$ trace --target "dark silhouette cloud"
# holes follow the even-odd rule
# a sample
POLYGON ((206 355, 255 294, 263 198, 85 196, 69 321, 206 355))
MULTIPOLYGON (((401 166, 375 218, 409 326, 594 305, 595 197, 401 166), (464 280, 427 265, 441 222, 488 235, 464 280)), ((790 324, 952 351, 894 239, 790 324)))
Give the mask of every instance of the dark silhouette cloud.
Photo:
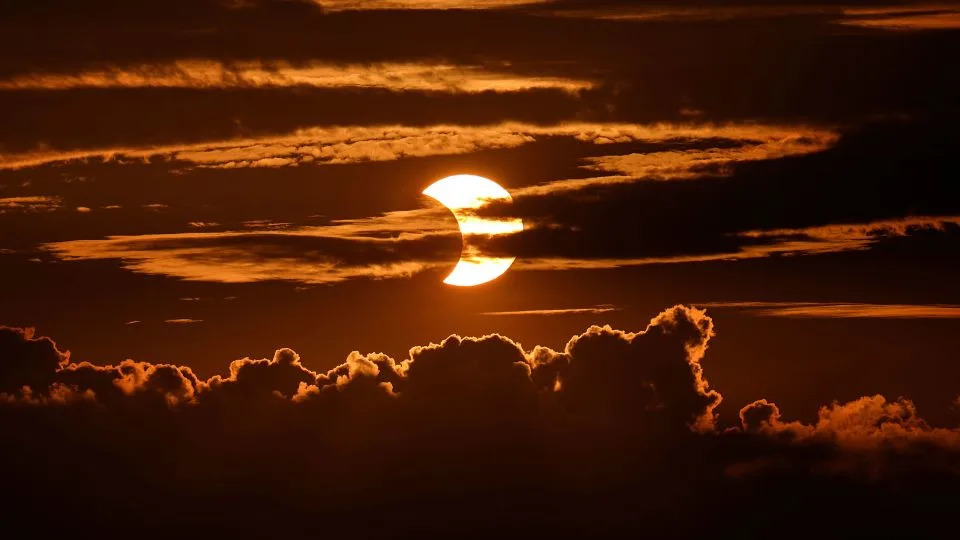
MULTIPOLYGON (((414 347, 401 362, 381 354, 351 354, 345 363, 323 374, 307 367, 292 349, 279 349, 272 359, 233 361, 227 374, 200 380, 188 367, 127 361, 113 367, 74 362, 51 340, 22 329, 0 328, 1 428, 19 436, 0 455, 18 497, 4 504, 14 522, 28 526, 56 507, 58 519, 47 527, 103 535, 150 523, 146 537, 161 537, 179 530, 240 536, 314 537, 324 532, 368 537, 486 535, 500 528, 520 527, 557 537, 612 536, 641 532, 678 537, 714 532, 772 535, 784 518, 800 519, 817 509, 834 519, 838 531, 893 532, 925 537, 950 519, 960 479, 960 430, 928 426, 910 401, 873 396, 823 407, 815 424, 784 421, 776 405, 761 399, 741 409, 741 427, 717 426, 713 412, 721 395, 708 385, 702 365, 715 327, 704 311, 677 305, 659 315, 640 333, 595 326, 572 338, 561 352, 543 347, 528 349, 504 336, 450 337, 439 344, 414 347), (747 504, 760 513, 755 518, 724 522, 747 504), (889 516, 880 524, 857 517, 868 508, 889 516), (847 505, 849 513, 834 512, 831 505, 847 505), (904 506, 904 493, 917 494, 904 506)), ((800 522, 785 538, 818 530, 814 523, 800 522)))

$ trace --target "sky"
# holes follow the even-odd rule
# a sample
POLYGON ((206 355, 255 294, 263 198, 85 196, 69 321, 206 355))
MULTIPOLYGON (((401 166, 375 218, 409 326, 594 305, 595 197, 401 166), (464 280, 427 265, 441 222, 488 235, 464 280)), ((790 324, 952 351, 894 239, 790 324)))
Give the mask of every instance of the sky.
POLYGON ((844 501, 880 516, 903 508, 889 530, 920 537, 956 501, 960 463, 960 189, 957 185, 960 5, 952 2, 721 0, 37 0, 0 3, 0 327, 0 422, 7 434, 1 457, 25 492, 14 507, 25 519, 66 504, 62 520, 110 535, 151 522, 158 537, 183 528, 310 537, 342 530, 364 537, 487 533, 511 526, 562 536, 739 534, 777 537, 817 530, 816 523, 780 529, 826 496, 820 518, 873 529, 839 510, 844 501), (422 192, 437 180, 460 173, 490 178, 510 194, 471 210, 473 220, 524 225, 510 234, 461 236, 459 215, 422 192), (462 255, 475 248, 513 266, 493 281, 468 288, 442 283, 462 255), (83 502, 68 488, 105 474, 83 502), (733 513, 756 515, 721 526, 713 522, 733 513), (670 518, 681 507, 703 519, 670 518))

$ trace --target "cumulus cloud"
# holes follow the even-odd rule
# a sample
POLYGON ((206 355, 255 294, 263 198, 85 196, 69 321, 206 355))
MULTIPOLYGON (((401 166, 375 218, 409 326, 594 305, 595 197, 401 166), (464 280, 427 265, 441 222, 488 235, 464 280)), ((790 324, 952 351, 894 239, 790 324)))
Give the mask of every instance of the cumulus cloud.
MULTIPOLYGON (((439 343, 411 348, 407 357, 399 361, 382 354, 351 353, 343 364, 324 372, 308 368, 294 350, 278 349, 272 359, 243 359, 230 362, 226 373, 201 380, 189 367, 127 360, 110 367, 74 361, 48 337, 37 337, 33 329, 0 327, 0 388, 9 403, 55 403, 68 391, 113 406, 123 406, 123 398, 147 393, 173 407, 200 407, 208 400, 273 400, 299 404, 368 383, 401 410, 405 402, 418 403, 438 414, 449 414, 451 405, 473 409, 499 408, 502 415, 554 414, 559 410, 572 417, 648 428, 670 426, 693 433, 719 433, 714 410, 723 398, 707 381, 702 364, 715 331, 712 319, 703 310, 679 305, 658 314, 642 331, 630 332, 595 325, 570 339, 561 351, 539 345, 529 350, 510 338, 495 334, 476 338, 453 335, 439 343)), ((881 396, 869 396, 847 403, 824 406, 815 424, 783 421, 777 405, 761 399, 740 409, 741 427, 745 433, 789 434, 792 440, 814 440, 856 449, 921 441, 960 445, 959 431, 928 426, 918 415, 913 402, 902 398, 890 403, 881 396)))
MULTIPOLYGON (((14 395, 29 386, 30 395, 41 393, 56 383, 101 396, 112 386, 128 395, 147 389, 159 390, 177 405, 224 392, 303 400, 313 392, 348 387, 355 379, 374 378, 391 394, 415 400, 427 399, 433 406, 452 398, 482 405, 484 395, 497 395, 501 401, 515 392, 528 398, 523 408, 537 408, 536 394, 543 392, 559 394, 573 409, 615 406, 599 412, 636 419, 644 415, 667 416, 679 426, 710 427, 720 397, 704 380, 700 363, 713 333, 712 320, 701 310, 677 306, 654 318, 642 332, 627 332, 595 326, 570 340, 561 352, 542 347, 527 352, 519 343, 497 334, 479 338, 452 336, 439 343, 411 348, 408 358, 398 362, 381 354, 363 355, 354 352, 343 365, 321 374, 305 367, 295 351, 280 348, 271 360, 240 359, 229 364, 228 373, 200 381, 189 368, 127 361, 115 366, 98 366, 85 362, 75 363, 48 338, 35 338, 33 331, 4 327, 0 333, 0 346, 5 347, 2 391, 14 395)), ((191 321, 179 318, 168 322, 191 321)))
POLYGON ((804 447, 826 446, 836 449, 835 454, 817 456, 793 463, 763 461, 733 465, 728 472, 735 474, 760 474, 773 464, 777 466, 806 467, 815 472, 835 474, 857 475, 873 478, 902 473, 905 462, 919 462, 915 467, 953 475, 960 474, 960 429, 935 427, 928 424, 918 413, 914 402, 903 397, 891 401, 880 395, 862 397, 845 403, 835 402, 819 409, 817 420, 811 424, 795 421, 783 421, 778 407, 764 398, 742 408, 739 414, 744 432, 781 440, 793 445, 804 447))
POLYGON ((69 352, 60 351, 50 338, 36 337, 33 329, 0 327, 0 391, 8 402, 22 401, 31 404, 65 403, 80 398, 98 401, 105 404, 123 406, 124 397, 148 394, 161 398, 165 403, 176 404, 191 401, 199 381, 189 367, 147 363, 126 360, 115 366, 100 366, 85 362, 71 362, 69 352))
MULTIPOLYGON (((669 508, 685 507, 711 523, 744 504, 777 512, 774 494, 818 493, 816 505, 854 501, 868 493, 894 494, 901 485, 920 488, 925 474, 943 474, 935 494, 948 494, 956 482, 960 430, 928 426, 909 400, 872 396, 821 408, 816 423, 786 422, 774 404, 763 399, 742 408, 740 428, 719 426, 714 411, 721 398, 704 377, 706 350, 716 330, 704 311, 678 305, 654 317, 642 331, 630 332, 595 326, 571 338, 561 351, 537 345, 531 349, 498 334, 474 338, 453 335, 439 343, 413 347, 401 361, 382 354, 351 353, 344 363, 327 371, 310 369, 292 349, 278 349, 271 359, 237 359, 222 373, 203 380, 187 367, 127 360, 111 367, 75 361, 52 341, 27 330, 0 327, 0 425, 18 441, 0 448, 2 462, 18 464, 9 477, 20 487, 12 515, 25 521, 70 496, 60 511, 72 526, 92 533, 162 515, 155 532, 231 530, 233 519, 244 523, 238 537, 271 532, 288 537, 315 537, 317 529, 382 537, 429 528, 421 537, 445 536, 468 522, 533 526, 556 537, 577 536, 599 521, 618 531, 662 528, 682 537, 704 532, 704 520, 671 520, 669 508), (84 498, 66 494, 68 486, 85 485, 84 498), (111 510, 124 501, 136 501, 124 513, 111 510), (58 460, 57 474, 45 474, 52 460, 58 460), (840 491, 821 490, 823 481, 840 491)), ((813 508, 799 500, 786 508, 800 516, 813 508)), ((885 528, 906 526, 908 521, 886 520, 885 528)))

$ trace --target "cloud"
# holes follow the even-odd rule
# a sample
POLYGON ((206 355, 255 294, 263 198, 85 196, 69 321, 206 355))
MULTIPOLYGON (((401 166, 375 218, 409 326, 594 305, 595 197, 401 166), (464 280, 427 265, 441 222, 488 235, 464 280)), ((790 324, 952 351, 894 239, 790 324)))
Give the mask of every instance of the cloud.
POLYGON ((800 302, 707 302, 696 304, 704 307, 741 310, 750 315, 795 318, 879 318, 902 319, 953 319, 960 318, 960 306, 952 305, 892 304, 800 302))
POLYGON ((60 197, 50 196, 20 196, 12 197, 0 198, 0 214, 11 212, 48 212, 61 208, 62 202, 60 197))
MULTIPOLYGON (((193 281, 236 283, 279 280, 313 284, 333 283, 351 279, 384 279, 407 278, 419 273, 447 268, 457 260, 460 249, 459 232, 441 207, 392 212, 370 218, 338 221, 326 226, 269 230, 117 236, 96 240, 72 240, 45 244, 45 248, 64 261, 119 259, 124 267, 134 272, 167 276, 193 281)), ((702 262, 748 260, 779 256, 817 255, 866 250, 883 242, 925 233, 948 232, 960 227, 960 216, 930 216, 800 228, 732 233, 716 249, 702 253, 695 238, 669 246, 673 254, 624 257, 614 257, 607 253, 566 252, 560 244, 550 253, 552 237, 566 232, 528 226, 523 232, 481 242, 479 249, 496 257, 502 254, 518 257, 511 271, 557 271, 577 269, 606 269, 654 264, 686 264, 702 262), (533 242, 545 234, 548 241, 533 242), (538 251, 528 251, 531 242, 538 251)))
MULTIPOLYGON (((457 401, 464 408, 487 408, 490 404, 482 396, 497 395, 498 414, 528 414, 537 409, 540 391, 554 394, 575 410, 586 409, 624 421, 646 421, 658 418, 679 428, 710 429, 714 420, 713 410, 721 396, 709 387, 699 364, 714 333, 711 319, 702 311, 677 305, 651 320, 647 328, 639 332, 624 332, 607 327, 593 327, 570 340, 561 352, 538 346, 529 352, 509 338, 494 334, 478 338, 451 336, 440 343, 411 348, 408 358, 398 362, 382 354, 352 353, 345 363, 323 374, 305 367, 296 352, 280 348, 271 360, 242 359, 230 363, 227 376, 217 375, 200 381, 188 367, 125 361, 115 366, 98 366, 85 362, 75 363, 51 339, 34 337, 33 330, 0 327, 1 389, 10 401, 19 396, 32 403, 55 385, 58 392, 65 388, 99 399, 106 396, 112 406, 119 397, 151 392, 170 406, 203 404, 204 400, 263 399, 274 398, 302 403, 329 392, 343 392, 369 378, 375 381, 386 397, 406 400, 431 408, 457 401)), ((187 318, 165 322, 196 322, 187 318)), ((486 414, 490 411, 472 410, 470 414, 486 414)))
POLYGON ((533 5, 550 2, 552 0, 310 0, 325 10, 333 12, 342 11, 377 10, 403 10, 408 9, 429 10, 464 9, 470 10, 481 9, 497 9, 533 5))
MULTIPOLYGON (((703 520, 673 520, 665 509, 682 506, 708 519, 715 531, 720 517, 749 504, 781 517, 809 515, 811 508, 872 504, 893 516, 883 521, 884 530, 920 530, 896 493, 906 485, 911 496, 949 497, 959 480, 960 430, 929 426, 909 400, 869 396, 823 407, 812 424, 784 420, 776 404, 761 399, 740 410, 741 427, 720 425, 713 411, 721 398, 705 377, 707 349, 715 333, 712 320, 701 310, 676 305, 653 318, 643 331, 630 332, 595 326, 571 338, 562 351, 540 346, 529 349, 504 336, 450 337, 439 343, 413 347, 400 362, 382 354, 351 353, 344 363, 327 371, 313 370, 291 349, 281 348, 270 358, 232 361, 224 373, 201 380, 186 366, 127 361, 108 367, 75 361, 51 340, 20 329, 0 328, 0 421, 19 441, 0 448, 0 459, 18 465, 8 473, 20 490, 9 506, 13 519, 27 521, 64 497, 74 501, 60 510, 72 526, 92 533, 162 514, 156 530, 230 531, 234 519, 253 513, 238 536, 270 531, 289 537, 313 537, 315 518, 325 530, 373 537, 382 518, 392 533, 420 530, 420 537, 444 536, 468 519, 498 526, 508 523, 536 526, 560 539, 602 520, 618 532, 663 529, 683 537, 703 535, 703 520), (113 505, 132 500, 138 503, 119 515, 113 505), (54 475, 44 473, 57 455, 63 460, 54 475), (83 484, 84 498, 62 491, 83 484), (432 503, 395 506, 397 499, 432 503)), ((832 527, 864 529, 860 510, 831 520, 832 527)), ((921 523, 939 522, 942 513, 927 508, 921 523)), ((747 521, 749 530, 771 532, 762 522, 747 521)))
POLYGON ((730 174, 730 164, 738 162, 766 160, 817 152, 827 148, 837 141, 837 134, 811 131, 806 133, 766 133, 758 132, 748 139, 750 143, 738 148, 716 148, 693 150, 639 153, 586 158, 584 168, 597 171, 618 173, 634 178, 655 179, 659 180, 693 178, 709 174, 730 174), (754 144, 753 139, 761 139, 754 144))
MULTIPOLYGON (((596 145, 637 142, 693 141, 707 139, 729 139, 746 145, 761 144, 764 150, 754 152, 758 157, 817 151, 837 137, 831 130, 802 126, 786 126, 747 124, 669 124, 567 123, 552 126, 509 122, 495 125, 365 126, 339 126, 304 128, 289 134, 191 144, 147 147, 120 147, 88 150, 38 151, 0 155, 0 168, 14 169, 81 160, 125 161, 164 160, 180 162, 194 166, 218 168, 279 167, 306 164, 337 164, 395 160, 404 158, 472 153, 480 150, 519 147, 549 137, 565 137, 596 145)), ((676 154, 671 170, 677 174, 682 166, 696 167, 703 156, 676 154)), ((727 161, 748 159, 743 151, 735 152, 727 161)), ((718 163, 724 160, 722 150, 710 154, 718 163)))
POLYGON ((835 21, 843 25, 882 30, 903 32, 933 30, 948 30, 960 28, 960 8, 954 5, 921 5, 911 6, 876 6, 865 8, 848 8, 844 10, 845 18, 835 21))
MULTIPOLYGON (((862 476, 875 479, 902 471, 903 460, 922 460, 919 468, 933 470, 937 474, 960 475, 960 469, 954 456, 960 452, 960 430, 931 426, 919 416, 915 404, 908 399, 901 398, 891 401, 880 395, 862 397, 845 403, 834 403, 820 408, 817 419, 813 424, 782 421, 779 408, 766 400, 759 400, 740 409, 740 417, 743 431, 786 441, 793 445, 828 445, 837 449, 839 453, 826 459, 822 457, 804 465, 820 473, 862 476)), ((771 463, 755 462, 746 467, 742 464, 732 467, 729 472, 736 474, 761 474, 771 463)), ((782 461, 774 464, 781 467, 785 465, 782 461)))
POLYGON ((960 10, 954 5, 917 2, 868 2, 858 7, 856 2, 820 2, 810 5, 771 2, 746 2, 738 5, 734 1, 725 6, 723 2, 681 2, 671 6, 640 2, 598 2, 591 3, 559 1, 544 5, 539 11, 553 16, 639 23, 681 23, 728 22, 742 20, 750 21, 776 19, 794 19, 811 23, 826 23, 865 28, 893 31, 946 30, 960 27, 960 10))
POLYGON ((839 15, 842 9, 838 6, 830 6, 828 2, 819 2, 815 5, 806 5, 770 2, 767 6, 756 2, 748 2, 738 5, 732 2, 728 5, 716 2, 677 2, 672 6, 664 4, 651 3, 646 5, 642 2, 596 2, 590 3, 559 0, 554 7, 548 5, 543 8, 542 12, 561 17, 584 18, 617 21, 648 22, 682 22, 727 21, 739 19, 758 19, 839 15))
POLYGON ((535 89, 555 89, 572 93, 592 88, 594 84, 590 81, 554 76, 514 73, 492 66, 394 62, 346 65, 319 61, 305 61, 294 64, 281 60, 271 61, 262 60, 226 62, 200 59, 185 59, 167 63, 121 66, 66 73, 41 72, 19 74, 0 80, 0 90, 65 90, 90 88, 173 88, 208 89, 309 87, 324 88, 379 88, 395 91, 445 92, 450 93, 517 92, 535 89))
MULTIPOLYGON (((748 231, 728 235, 732 242, 714 252, 626 258, 603 257, 587 258, 548 256, 538 255, 519 258, 514 265, 515 270, 554 270, 615 268, 653 264, 679 264, 703 262, 747 260, 779 256, 816 255, 867 250, 877 244, 897 238, 907 238, 918 233, 955 231, 960 224, 960 216, 929 216, 884 220, 869 223, 828 225, 797 229, 783 229, 748 231)), ((513 249, 524 249, 518 245, 513 249)))
POLYGON ((34 335, 34 329, 0 327, 0 390, 9 402, 16 402, 18 397, 30 404, 66 403, 78 399, 96 399, 106 404, 122 406, 123 397, 148 393, 161 397, 164 403, 174 405, 191 400, 199 381, 188 367, 154 364, 126 360, 115 366, 98 366, 85 362, 71 362, 69 352, 60 351, 51 339, 34 335))
POLYGON ((57 349, 53 341, 44 337, 35 337, 35 330, 31 328, 25 329, 5 327, 0 327, 0 347, 3 351, 3 368, 0 372, 0 392, 15 392, 26 386, 41 390, 50 383, 49 376, 69 360, 69 352, 62 352, 57 349))
POLYGON ((177 318, 173 319, 168 319, 163 322, 171 324, 183 325, 192 324, 203 322, 202 320, 186 318, 177 318))
POLYGON ((587 308, 571 308, 549 309, 537 309, 525 310, 503 311, 485 312, 481 315, 496 316, 516 316, 539 315, 558 315, 581 314, 594 314, 607 313, 621 309, 612 305, 600 305, 587 308))
POLYGON ((54 243, 45 246, 63 260, 120 259, 124 267, 135 272, 170 276, 192 281, 206 281, 230 283, 282 280, 313 284, 331 283, 358 278, 378 279, 408 277, 423 271, 445 267, 456 261, 459 250, 459 235, 455 230, 442 233, 425 232, 411 236, 383 237, 353 236, 347 231, 359 229, 345 223, 346 230, 322 227, 275 231, 188 233, 109 237, 101 240, 79 240, 54 243))

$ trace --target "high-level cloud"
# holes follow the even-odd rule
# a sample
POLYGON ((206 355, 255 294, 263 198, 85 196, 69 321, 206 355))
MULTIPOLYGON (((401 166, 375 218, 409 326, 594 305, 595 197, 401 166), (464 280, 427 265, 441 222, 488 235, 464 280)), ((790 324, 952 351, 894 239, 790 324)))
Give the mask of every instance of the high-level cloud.
POLYGON ((512 73, 496 67, 434 63, 382 63, 343 65, 325 62, 303 62, 294 64, 284 61, 238 61, 229 63, 213 60, 186 59, 168 63, 123 66, 62 73, 43 72, 18 74, 6 79, 0 79, 0 90, 65 90, 91 88, 174 88, 207 89, 305 87, 328 88, 380 88, 395 91, 414 91, 464 93, 493 92, 515 92, 534 89, 556 89, 573 93, 593 87, 590 81, 553 76, 512 73))
POLYGON ((745 302, 707 302, 697 304, 702 306, 717 309, 735 309, 751 315, 793 318, 863 318, 886 319, 960 319, 960 306, 937 304, 880 304, 841 302, 789 302, 747 301, 745 302))
POLYGON ((331 11, 378 10, 409 9, 432 10, 455 9, 492 9, 534 5, 548 2, 552 0, 308 0, 317 4, 325 10, 331 11))
MULTIPOLYGON (((830 146, 838 137, 832 130, 813 127, 746 124, 666 124, 566 123, 552 126, 510 122, 493 125, 367 126, 324 126, 301 129, 289 134, 247 139, 224 140, 193 144, 144 147, 121 147, 84 150, 41 151, 0 155, 0 168, 14 169, 81 160, 167 160, 199 167, 231 168, 292 166, 307 164, 343 164, 442 155, 463 154, 486 149, 514 148, 552 137, 563 137, 597 145, 638 142, 695 142, 702 140, 728 139, 735 148, 717 148, 707 154, 714 164, 816 152, 830 146), (742 150, 736 147, 759 145, 753 150, 742 150)), ((669 154, 673 157, 668 173, 681 176, 702 165, 703 154, 695 152, 669 154)), ((594 162, 593 167, 601 170, 616 169, 624 165, 602 164, 613 156, 594 162)))
POLYGON ((16 212, 43 212, 52 211, 58 209, 62 206, 62 202, 59 197, 49 196, 19 196, 0 198, 0 214, 16 212))
POLYGON ((900 32, 912 32, 928 30, 948 30, 960 28, 960 9, 957 5, 945 4, 916 5, 874 6, 858 8, 848 8, 843 11, 846 17, 836 22, 844 25, 865 28, 900 32))

